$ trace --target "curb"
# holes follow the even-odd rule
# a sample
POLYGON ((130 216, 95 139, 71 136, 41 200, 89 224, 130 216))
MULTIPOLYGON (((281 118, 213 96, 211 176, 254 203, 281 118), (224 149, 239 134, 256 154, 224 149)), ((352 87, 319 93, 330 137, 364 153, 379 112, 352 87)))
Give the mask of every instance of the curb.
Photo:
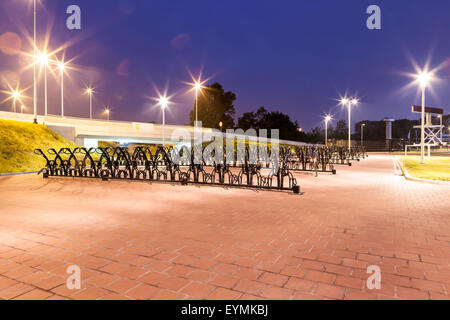
POLYGON ((406 180, 430 184, 439 185, 443 185, 450 186, 450 182, 448 181, 433 180, 429 179, 425 179, 414 177, 409 174, 407 170, 404 166, 402 161, 397 158, 397 156, 395 156, 395 160, 398 167, 401 169, 402 173, 406 180))
POLYGON ((0 173, 0 177, 5 176, 11 176, 22 175, 29 174, 38 173, 38 171, 29 171, 31 172, 26 172, 10 173, 0 173))

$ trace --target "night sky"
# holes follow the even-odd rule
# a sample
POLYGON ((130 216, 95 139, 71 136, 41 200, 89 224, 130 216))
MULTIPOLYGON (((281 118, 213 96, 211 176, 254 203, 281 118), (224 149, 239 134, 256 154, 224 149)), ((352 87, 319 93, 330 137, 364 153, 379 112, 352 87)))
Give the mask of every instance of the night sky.
MULTIPOLYGON (((189 71, 196 75, 202 70, 205 78, 210 77, 237 95, 236 108, 237 116, 262 106, 287 113, 306 130, 322 124, 322 116, 329 112, 337 119, 346 119, 346 112, 339 107, 336 99, 345 92, 360 97, 362 102, 353 112, 353 120, 379 120, 384 117, 403 118, 418 118, 410 112, 411 105, 421 103, 417 86, 405 88, 412 80, 404 73, 414 73, 414 62, 422 67, 428 60, 432 68, 441 66, 438 75, 441 80, 433 84, 433 92, 427 93, 427 105, 441 107, 450 112, 450 0, 387 0, 383 1, 345 0, 217 1, 151 0, 42 0, 38 10, 38 38, 41 46, 47 30, 50 35, 49 50, 55 49, 65 43, 72 44, 65 50, 66 60, 76 58, 72 63, 77 70, 70 70, 66 82, 66 114, 76 116, 88 116, 88 97, 81 92, 91 83, 96 91, 94 101, 97 117, 102 117, 102 110, 105 105, 112 107, 112 119, 161 122, 160 110, 150 98, 156 96, 155 87, 175 95, 166 120, 168 124, 186 124, 193 104, 194 95, 184 82, 190 81, 189 71), (80 5, 82 13, 82 30, 72 32, 66 28, 66 8, 72 4, 80 5), (380 5, 382 13, 382 30, 371 31, 366 28, 366 8, 372 4, 380 5)), ((21 52, 33 50, 24 33, 32 34, 32 9, 27 0, 1 0, 0 5, 0 37, 8 32, 14 32, 22 38, 21 52)), ((0 53, 0 72, 2 88, 8 83, 14 86, 20 79, 20 88, 30 88, 24 93, 32 98, 32 69, 22 70, 28 59, 24 54, 5 54, 3 49, 0 53)), ((49 75, 49 113, 58 113, 60 109, 59 80, 55 75, 49 75)), ((43 112, 43 77, 40 78, 38 111, 43 112)), ((0 104, 0 110, 10 110, 11 102, 0 104)), ((31 98, 23 101, 31 113, 32 107, 31 98)), ((5 40, 0 38, 0 47, 5 47, 5 40)))

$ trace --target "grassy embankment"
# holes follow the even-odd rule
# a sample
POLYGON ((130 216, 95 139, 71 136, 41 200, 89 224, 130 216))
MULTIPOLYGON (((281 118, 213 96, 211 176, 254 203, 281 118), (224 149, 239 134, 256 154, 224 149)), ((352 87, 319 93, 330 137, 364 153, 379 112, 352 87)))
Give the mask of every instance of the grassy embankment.
POLYGON ((404 157, 404 155, 401 159, 408 172, 411 176, 424 179, 439 180, 446 181, 450 181, 450 157, 442 156, 433 156, 429 158, 427 156, 425 159, 425 164, 420 164, 420 156, 410 156, 404 157))
POLYGON ((34 149, 39 148, 45 151, 49 148, 54 148, 57 150, 64 147, 78 147, 74 143, 66 139, 44 126, 30 123, 4 120, 0 120, 0 173, 10 173, 32 171, 37 171, 45 166, 45 162, 42 157, 34 154, 34 149))

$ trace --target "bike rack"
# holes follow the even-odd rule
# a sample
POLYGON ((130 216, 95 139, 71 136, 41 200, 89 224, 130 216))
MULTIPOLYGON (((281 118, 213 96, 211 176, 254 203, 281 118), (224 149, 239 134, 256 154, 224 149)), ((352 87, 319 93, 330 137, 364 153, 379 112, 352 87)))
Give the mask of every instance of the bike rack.
POLYGON ((179 149, 171 147, 167 148, 159 146, 153 154, 149 147, 138 146, 131 153, 127 147, 86 148, 82 147, 73 149, 67 148, 62 148, 58 151, 53 148, 48 149, 46 153, 40 149, 34 150, 35 154, 42 156, 46 162, 46 166, 37 173, 42 173, 44 178, 54 177, 95 178, 105 181, 110 180, 118 180, 181 183, 182 185, 193 184, 268 190, 281 191, 291 191, 295 194, 300 194, 300 187, 286 164, 287 154, 276 170, 274 165, 266 165, 269 174, 262 174, 262 164, 250 164, 248 147, 246 147, 245 158, 242 164, 234 167, 227 164, 217 164, 207 165, 203 162, 199 164, 194 164, 194 153, 192 148, 183 147, 179 149))

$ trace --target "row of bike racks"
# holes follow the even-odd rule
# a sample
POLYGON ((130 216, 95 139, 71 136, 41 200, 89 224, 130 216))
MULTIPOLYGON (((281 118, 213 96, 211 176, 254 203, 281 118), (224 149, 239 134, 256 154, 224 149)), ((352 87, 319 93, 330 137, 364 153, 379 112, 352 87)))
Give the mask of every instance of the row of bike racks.
POLYGON ((226 153, 224 152, 219 163, 201 160, 196 162, 194 149, 185 146, 180 148, 158 146, 153 149, 147 146, 138 146, 133 148, 121 147, 89 148, 62 148, 58 150, 51 148, 45 151, 36 148, 35 153, 45 158, 46 165, 39 172, 44 178, 53 177, 70 177, 97 178, 103 180, 131 180, 136 181, 180 183, 184 185, 191 184, 200 184, 230 187, 284 191, 291 191, 296 194, 300 194, 300 187, 292 173, 304 171, 326 172, 336 174, 335 165, 351 165, 351 161, 358 161, 366 157, 366 153, 363 147, 349 149, 344 147, 289 146, 280 148, 278 161, 276 165, 270 155, 270 147, 268 161, 257 156, 258 161, 251 161, 249 146, 245 147, 244 157, 240 159, 226 159, 226 153))

